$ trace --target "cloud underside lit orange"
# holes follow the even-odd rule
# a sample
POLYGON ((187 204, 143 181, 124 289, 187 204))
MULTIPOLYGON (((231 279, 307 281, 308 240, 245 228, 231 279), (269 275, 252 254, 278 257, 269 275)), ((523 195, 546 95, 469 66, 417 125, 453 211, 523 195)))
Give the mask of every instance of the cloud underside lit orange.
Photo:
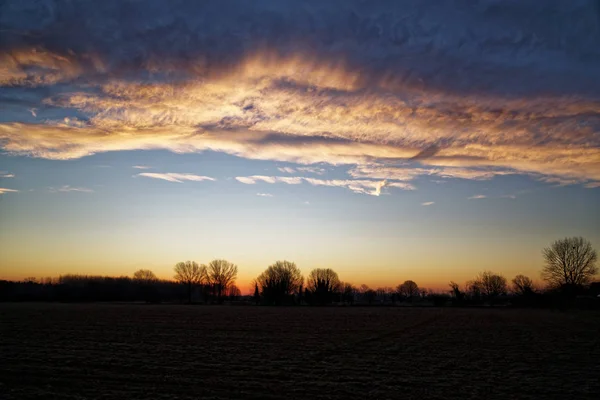
MULTIPOLYGON (((250 159, 309 164, 347 165, 349 178, 346 183, 321 180, 331 186, 353 185, 370 194, 379 193, 378 185, 411 189, 409 182, 420 176, 485 180, 501 175, 524 174, 549 183, 574 184, 596 187, 600 185, 600 154, 598 130, 600 123, 600 102, 582 97, 541 97, 503 98, 482 94, 463 95, 406 83, 391 72, 375 77, 340 63, 319 60, 302 55, 281 57, 267 51, 257 52, 231 67, 214 71, 200 63, 185 65, 185 79, 136 82, 108 72, 102 61, 92 56, 74 58, 22 50, 0 60, 5 71, 0 78, 1 84, 28 87, 70 82, 72 89, 42 98, 40 108, 59 109, 74 115, 58 120, 39 117, 32 122, 8 122, 0 124, 0 146, 7 153, 59 160, 71 159, 112 151, 163 149, 178 153, 216 151, 250 159)), ((153 70, 174 70, 178 66, 152 65, 153 70)))

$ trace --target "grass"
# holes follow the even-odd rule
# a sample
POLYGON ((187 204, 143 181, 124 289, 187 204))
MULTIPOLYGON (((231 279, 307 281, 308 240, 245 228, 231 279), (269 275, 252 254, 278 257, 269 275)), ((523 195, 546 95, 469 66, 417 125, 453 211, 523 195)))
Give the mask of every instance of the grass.
POLYGON ((314 398, 401 398, 405 399, 442 398, 595 398, 600 392, 600 313, 527 310, 395 308, 299 308, 122 305, 108 304, 0 304, 0 399, 46 398, 81 399, 314 398))

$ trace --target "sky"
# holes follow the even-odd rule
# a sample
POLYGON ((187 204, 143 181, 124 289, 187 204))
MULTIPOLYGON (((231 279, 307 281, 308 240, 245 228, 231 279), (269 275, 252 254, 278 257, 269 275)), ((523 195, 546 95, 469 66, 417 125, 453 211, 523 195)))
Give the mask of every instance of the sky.
POLYGON ((487 269, 511 278, 521 272, 539 282, 543 248, 565 236, 584 236, 600 251, 600 3, 591 0, 319 1, 119 1, 4 0, 0 10, 0 279, 85 274, 130 275, 139 268, 149 268, 162 278, 172 278, 175 263, 191 259, 204 264, 215 258, 224 258, 239 266, 238 284, 242 289, 274 260, 293 260, 306 275, 314 268, 334 268, 342 280, 373 287, 394 286, 410 278, 423 287, 444 290, 450 280, 462 283, 487 269))

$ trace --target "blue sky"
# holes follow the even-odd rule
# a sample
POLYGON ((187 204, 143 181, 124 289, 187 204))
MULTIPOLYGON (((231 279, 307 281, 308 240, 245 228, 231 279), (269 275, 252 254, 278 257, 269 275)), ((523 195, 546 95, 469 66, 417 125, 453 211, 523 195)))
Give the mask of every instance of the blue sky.
POLYGON ((14 278, 75 272, 130 275, 136 268, 149 267, 162 277, 170 277, 173 264, 186 258, 204 262, 223 257, 240 265, 240 282, 247 283, 275 259, 294 259, 307 274, 313 267, 331 267, 352 282, 394 286, 408 277, 430 287, 442 287, 451 279, 462 281, 487 268, 511 277, 520 271, 537 279, 543 247, 564 236, 581 235, 600 246, 600 78, 600 7, 593 1, 464 2, 378 1, 135 2, 117 1, 57 2, 7 1, 1 4, 0 75, 0 239, 0 276, 14 278))
MULTIPOLYGON (((239 263, 242 281, 247 281, 276 259, 293 259, 302 267, 333 266, 349 280, 379 286, 410 277, 432 287, 443 287, 448 279, 465 280, 480 270, 492 269, 509 275, 524 272, 536 278, 541 262, 541 249, 557 237, 583 235, 598 245, 600 218, 597 208, 600 198, 598 191, 575 186, 548 185, 520 176, 499 177, 483 182, 455 179, 434 182, 430 179, 418 179, 417 190, 390 189, 380 196, 360 194, 338 187, 260 183, 249 185, 236 181, 235 176, 256 175, 285 175, 277 168, 294 167, 290 164, 248 160, 219 153, 175 154, 164 151, 109 152, 66 162, 15 156, 1 157, 0 169, 13 171, 15 177, 2 180, 20 192, 3 194, 0 202, 2 223, 1 238, 4 249, 0 260, 8 276, 55 275, 66 272, 128 274, 142 267, 151 268, 163 277, 170 277, 172 264, 181 259, 207 260, 223 257, 239 263), (217 180, 174 182, 137 176, 142 171, 165 171, 210 176, 217 180), (152 168, 141 170, 131 167, 144 165, 152 168), (481 199, 468 199, 477 195, 486 195, 481 199)), ((319 165, 325 172, 318 177, 343 178, 344 169, 319 165)))

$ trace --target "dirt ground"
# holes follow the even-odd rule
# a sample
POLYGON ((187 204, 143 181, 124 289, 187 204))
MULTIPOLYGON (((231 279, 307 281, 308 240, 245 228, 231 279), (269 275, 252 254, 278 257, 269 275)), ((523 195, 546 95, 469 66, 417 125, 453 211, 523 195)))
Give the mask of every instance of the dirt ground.
POLYGON ((334 399, 525 398, 600 398, 600 313, 494 309, 360 308, 284 308, 229 306, 14 304, 0 304, 0 399, 142 399, 329 398, 334 399))

